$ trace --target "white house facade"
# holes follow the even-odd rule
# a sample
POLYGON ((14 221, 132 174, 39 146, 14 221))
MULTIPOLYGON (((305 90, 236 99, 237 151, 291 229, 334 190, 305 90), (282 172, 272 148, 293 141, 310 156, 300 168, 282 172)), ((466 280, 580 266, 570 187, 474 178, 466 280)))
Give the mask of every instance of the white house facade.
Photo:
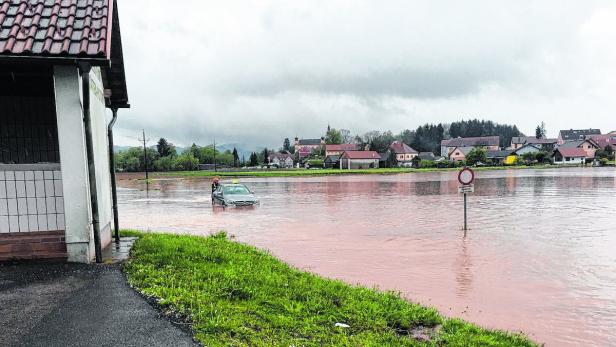
POLYGON ((103 0, 100 7, 94 12, 93 1, 78 2, 76 16, 70 12, 71 4, 62 2, 59 11, 50 10, 57 2, 40 2, 27 7, 18 2, 9 2, 0 6, 0 25, 10 27, 21 35, 0 36, 0 261, 27 259, 50 259, 84 263, 101 260, 101 250, 112 242, 112 230, 118 226, 114 222, 112 171, 109 153, 112 125, 108 121, 115 118, 119 109, 128 107, 117 7, 115 0, 103 0), (32 18, 46 19, 50 16, 58 16, 58 22, 64 23, 52 37, 37 34, 49 30, 40 21, 38 27, 34 26, 32 18), (97 23, 99 34, 83 36, 70 33, 80 32, 86 15, 97 23), (73 21, 64 21, 62 16, 75 16, 73 21))

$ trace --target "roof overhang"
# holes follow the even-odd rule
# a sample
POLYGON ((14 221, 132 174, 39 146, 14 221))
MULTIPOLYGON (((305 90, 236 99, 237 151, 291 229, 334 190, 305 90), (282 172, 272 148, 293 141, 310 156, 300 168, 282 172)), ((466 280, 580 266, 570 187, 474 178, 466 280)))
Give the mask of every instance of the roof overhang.
POLYGON ((105 89, 106 107, 114 109, 121 108, 129 108, 130 106, 128 99, 120 26, 117 5, 117 0, 110 0, 107 30, 109 30, 107 43, 104 54, 96 56, 62 54, 52 55, 47 53, 38 55, 29 53, 21 54, 16 54, 6 53, 0 54, 0 65, 29 66, 76 65, 80 63, 85 63, 102 68, 103 85, 105 89))

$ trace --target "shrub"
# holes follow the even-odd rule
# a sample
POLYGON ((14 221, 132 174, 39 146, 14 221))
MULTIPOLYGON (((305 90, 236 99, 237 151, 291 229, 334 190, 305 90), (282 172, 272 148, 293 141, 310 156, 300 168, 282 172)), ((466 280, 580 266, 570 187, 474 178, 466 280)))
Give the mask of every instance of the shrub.
POLYGON ((324 165, 324 164, 323 160, 319 159, 312 159, 307 161, 308 166, 313 167, 323 167, 324 165))
POLYGON ((436 162, 431 160, 421 160, 419 165, 421 169, 422 168, 435 168, 438 166, 436 162))

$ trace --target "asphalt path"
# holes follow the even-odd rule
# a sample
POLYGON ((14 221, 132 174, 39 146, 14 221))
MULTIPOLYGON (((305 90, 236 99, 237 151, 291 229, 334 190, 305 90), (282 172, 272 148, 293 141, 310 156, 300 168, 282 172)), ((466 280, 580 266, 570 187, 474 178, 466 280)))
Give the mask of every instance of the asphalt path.
POLYGON ((164 316, 137 293, 128 285, 119 265, 45 264, 15 264, 11 265, 0 265, 0 346, 187 346, 199 346, 193 340, 188 327, 180 322, 176 322, 164 316))

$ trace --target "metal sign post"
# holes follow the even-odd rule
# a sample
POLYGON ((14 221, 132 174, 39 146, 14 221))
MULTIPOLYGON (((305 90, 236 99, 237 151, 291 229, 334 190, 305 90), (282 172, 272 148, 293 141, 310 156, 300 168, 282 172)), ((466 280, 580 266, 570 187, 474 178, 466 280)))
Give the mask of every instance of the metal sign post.
POLYGON ((466 238, 468 229, 467 216, 467 193, 474 193, 474 186, 473 184, 475 177, 474 171, 469 168, 465 167, 459 172, 458 176, 458 180, 461 185, 458 189, 459 193, 464 194, 464 235, 466 238))

